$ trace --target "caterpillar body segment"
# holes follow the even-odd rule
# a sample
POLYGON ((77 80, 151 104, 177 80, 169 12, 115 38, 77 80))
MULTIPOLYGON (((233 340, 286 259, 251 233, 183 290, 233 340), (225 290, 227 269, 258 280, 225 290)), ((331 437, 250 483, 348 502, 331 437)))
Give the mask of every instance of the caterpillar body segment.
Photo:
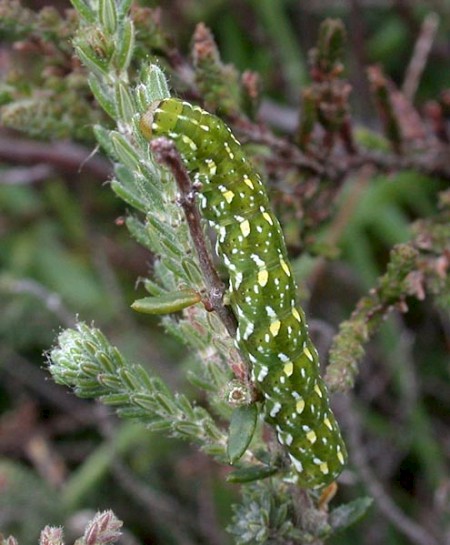
POLYGON ((236 344, 252 363, 252 378, 265 397, 265 420, 275 428, 279 442, 286 447, 293 468, 292 479, 304 487, 317 488, 327 485, 337 477, 345 464, 347 455, 337 422, 330 408, 327 390, 320 376, 318 354, 310 339, 304 313, 296 301, 296 288, 280 224, 271 210, 266 190, 259 175, 246 157, 241 146, 224 122, 198 107, 174 98, 169 98, 152 104, 141 120, 140 129, 147 139, 163 136, 173 140, 192 179, 202 182, 199 201, 202 214, 217 233, 216 251, 229 272, 229 301, 238 321, 236 344))

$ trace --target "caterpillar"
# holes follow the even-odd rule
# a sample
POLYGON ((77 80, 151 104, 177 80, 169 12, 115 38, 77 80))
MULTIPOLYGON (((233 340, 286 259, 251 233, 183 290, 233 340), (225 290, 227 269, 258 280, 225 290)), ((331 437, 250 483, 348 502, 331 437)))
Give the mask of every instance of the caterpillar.
POLYGON ((304 313, 296 302, 296 288, 280 224, 271 210, 265 186, 230 129, 222 120, 197 106, 175 98, 170 98, 152 103, 140 121, 140 130, 147 140, 162 136, 174 142, 192 179, 200 184, 199 203, 202 215, 217 233, 216 251, 229 273, 229 300, 238 322, 235 343, 252 364, 252 380, 263 395, 265 420, 275 428, 278 440, 286 449, 292 464, 291 480, 306 488, 321 488, 337 478, 346 462, 346 450, 338 425, 330 408, 327 390, 319 372, 318 354, 310 339, 304 313))

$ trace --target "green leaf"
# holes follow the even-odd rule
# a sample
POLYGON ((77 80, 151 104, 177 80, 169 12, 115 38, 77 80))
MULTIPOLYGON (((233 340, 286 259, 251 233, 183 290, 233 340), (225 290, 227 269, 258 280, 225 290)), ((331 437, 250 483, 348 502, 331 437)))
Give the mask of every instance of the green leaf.
POLYGON ((103 77, 107 77, 109 64, 107 60, 96 55, 96 54, 90 46, 85 43, 77 43, 76 48, 77 54, 84 65, 91 71, 103 77))
POLYGON ((131 191, 119 182, 116 180, 111 180, 111 187, 115 194, 121 199, 133 207, 140 211, 145 212, 146 208, 145 204, 140 201, 136 194, 131 191))
POLYGON ((117 15, 116 4, 114 0, 99 0, 99 5, 98 12, 99 20, 102 25, 107 32, 111 35, 116 31, 117 25, 117 15))
POLYGON ((233 464, 241 458, 251 441, 256 427, 257 417, 257 408, 256 404, 239 407, 233 411, 230 423, 227 450, 228 456, 231 464, 233 464))
POLYGON ((134 149, 128 141, 123 135, 116 131, 111 131, 111 139, 114 149, 115 154, 122 163, 132 170, 140 171, 140 160, 138 155, 134 149))
POLYGON ((115 119, 116 115, 116 111, 114 101, 110 91, 98 77, 91 73, 88 77, 88 82, 91 90, 95 98, 99 104, 103 109, 111 118, 115 119))
POLYGON ((342 530, 358 521, 367 511, 373 502, 373 499, 369 497, 362 497, 344 505, 339 506, 330 513, 329 519, 329 523, 335 532, 336 531, 342 530))
POLYGON ((131 306, 135 311, 146 314, 152 314, 156 315, 163 314, 167 314, 177 312, 194 305, 201 301, 201 297, 199 293, 192 289, 185 289, 165 294, 158 296, 148 297, 136 300, 131 306))
POLYGON ((141 78, 147 90, 148 97, 150 102, 170 97, 170 93, 166 78, 163 72, 157 65, 151 64, 143 70, 141 78))
MULTIPOLYGON (((111 135, 111 131, 107 129, 100 125, 94 125, 93 129, 96 139, 99 144, 103 149, 111 158, 115 157, 114 147, 113 146, 110 135, 111 135)), ((114 111, 114 117, 115 115, 115 109, 114 111)))
POLYGON ((144 281, 144 286, 145 290, 153 296, 159 296, 167 293, 165 289, 159 284, 155 282, 151 279, 147 277, 144 281))
POLYGON ((132 3, 132 0, 122 0, 118 2, 118 11, 119 19, 121 20, 128 14, 130 7, 132 3))
POLYGON ((127 85, 121 81, 117 81, 115 90, 116 104, 116 108, 118 117, 123 121, 129 123, 131 120, 134 113, 135 109, 134 101, 132 96, 127 85))
POLYGON ((134 52, 134 45, 135 37, 133 24, 130 20, 126 20, 124 23, 120 33, 120 37, 118 41, 117 48, 115 54, 115 65, 119 72, 126 72, 134 52))
POLYGON ((254 481, 264 479, 273 475, 278 471, 278 468, 271 466, 254 465, 256 466, 249 466, 238 469, 228 474, 226 481, 233 483, 245 483, 254 481))
POLYGON ((89 23, 94 24, 96 20, 95 14, 88 4, 82 0, 71 0, 72 4, 82 19, 89 23))

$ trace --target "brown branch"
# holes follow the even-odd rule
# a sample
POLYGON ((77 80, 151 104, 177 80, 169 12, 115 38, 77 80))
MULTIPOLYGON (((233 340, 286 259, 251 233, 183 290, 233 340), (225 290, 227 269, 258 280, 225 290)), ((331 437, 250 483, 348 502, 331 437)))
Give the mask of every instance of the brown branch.
POLYGON ((365 448, 361 435, 361 424, 357 412, 351 403, 349 397, 345 401, 347 405, 347 410, 343 411, 341 417, 346 419, 347 423, 347 438, 350 449, 351 449, 352 461, 358 472, 361 479, 367 487, 381 513, 403 534, 415 545, 438 545, 438 540, 423 527, 416 523, 416 521, 408 517, 393 500, 378 480, 367 462, 369 455, 365 448))
POLYGON ((438 145, 418 155, 401 156, 391 153, 361 150, 351 156, 338 151, 327 157, 326 164, 318 159, 308 156, 286 138, 276 136, 266 127, 262 127, 247 121, 239 121, 235 126, 240 135, 242 141, 247 142, 260 143, 269 147, 275 156, 279 164, 284 163, 287 168, 297 167, 334 182, 342 180, 355 171, 366 165, 371 165, 381 172, 392 172, 404 170, 415 170, 424 174, 450 180, 450 163, 447 150, 444 146, 438 145))
POLYGON ((77 173, 89 174, 99 179, 104 180, 111 176, 112 172, 111 164, 105 158, 98 156, 92 156, 92 151, 82 146, 69 142, 41 142, 19 138, 12 138, 5 136, 0 136, 0 161, 16 164, 24 164, 28 165, 43 164, 49 165, 60 172, 68 174, 79 174, 77 173))
POLYGON ((405 77, 402 88, 403 95, 411 102, 413 101, 429 56, 437 32, 439 21, 439 16, 435 13, 429 13, 425 18, 421 27, 419 36, 416 42, 410 62, 407 68, 405 77))
POLYGON ((224 287, 214 266, 208 250, 201 223, 201 217, 195 202, 195 192, 190 179, 175 144, 166 138, 157 138, 151 142, 150 146, 158 162, 167 166, 172 172, 180 192, 179 202, 184 211, 190 232, 199 260, 200 267, 209 293, 209 300, 212 309, 216 312, 230 334, 234 338, 236 331, 236 320, 230 309, 223 304, 224 287))

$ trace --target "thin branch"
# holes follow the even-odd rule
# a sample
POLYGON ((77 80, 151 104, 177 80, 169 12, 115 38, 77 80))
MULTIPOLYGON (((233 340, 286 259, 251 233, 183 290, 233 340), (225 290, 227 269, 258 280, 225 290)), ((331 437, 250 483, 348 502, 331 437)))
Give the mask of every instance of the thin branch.
POLYGON ((78 173, 89 174, 99 179, 104 180, 111 176, 112 172, 111 164, 107 160, 100 156, 93 156, 92 151, 82 146, 69 142, 54 142, 50 144, 47 142, 38 142, 34 140, 30 140, 0 136, 0 161, 29 165, 40 164, 46 164, 63 173, 71 174, 78 173))
POLYGON ((405 77, 402 89, 403 93, 408 100, 412 103, 418 87, 436 36, 439 23, 439 16, 432 12, 427 15, 424 20, 421 27, 419 36, 416 42, 410 62, 407 68, 405 77))
POLYGON ((348 441, 352 454, 352 460, 362 480, 373 497, 378 508, 389 521, 415 545, 439 545, 437 539, 433 536, 424 528, 408 517, 398 506, 392 499, 375 476, 367 462, 368 458, 368 454, 365 448, 361 435, 361 424, 357 412, 348 400, 348 406, 345 412, 345 417, 347 421, 347 435, 348 441))
POLYGON ((158 161, 168 167, 171 171, 179 188, 180 194, 179 202, 184 211, 190 232, 199 260, 200 267, 209 293, 209 300, 212 309, 216 312, 230 334, 234 338, 236 331, 236 320, 230 309, 223 305, 224 286, 219 277, 209 253, 202 228, 201 217, 195 202, 195 191, 175 144, 166 138, 157 138, 151 142, 151 147, 158 161))
POLYGON ((49 291, 46 287, 32 279, 12 279, 4 278, 0 280, 0 292, 19 294, 27 294, 33 296, 37 299, 42 302, 46 309, 52 314, 57 317, 64 326, 71 327, 76 323, 73 315, 65 306, 59 293, 49 291))
POLYGON ((11 168, 2 173, 0 184, 7 185, 29 185, 47 180, 49 178, 55 174, 54 170, 50 165, 44 164, 38 164, 28 167, 21 167, 11 168))
POLYGON ((113 462, 112 468, 113 474, 120 484, 129 494, 133 500, 141 504, 145 509, 148 515, 156 521, 163 520, 170 523, 171 530, 178 538, 180 545, 194 545, 194 541, 190 537, 188 529, 195 523, 188 513, 184 512, 182 506, 175 499, 159 490, 157 491, 148 486, 143 484, 126 466, 121 460, 117 459, 113 462))

